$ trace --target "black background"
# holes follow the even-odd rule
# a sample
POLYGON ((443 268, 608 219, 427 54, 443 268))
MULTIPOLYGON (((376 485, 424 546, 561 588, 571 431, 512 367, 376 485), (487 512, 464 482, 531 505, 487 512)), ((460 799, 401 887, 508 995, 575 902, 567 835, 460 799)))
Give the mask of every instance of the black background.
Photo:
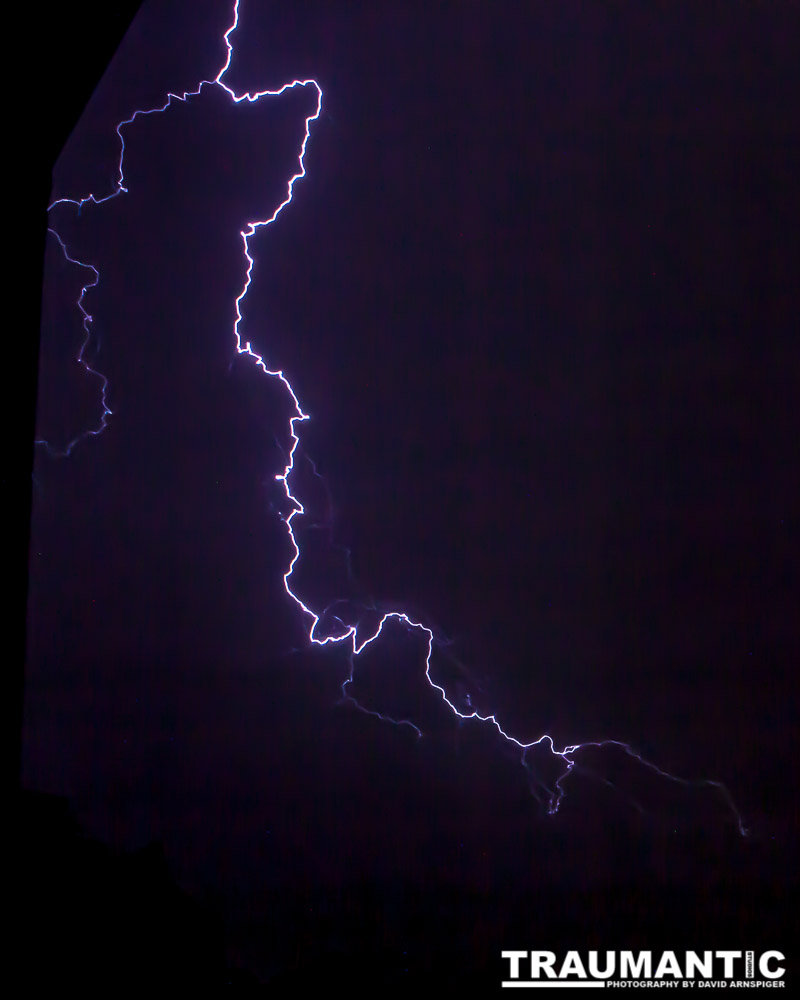
MULTIPOLYGON (((308 89, 235 109, 214 90, 129 129, 125 195, 99 208, 50 216, 78 258, 98 261, 102 282, 90 300, 114 412, 106 432, 60 463, 37 451, 34 473, 22 766, 26 936, 40 976, 150 976, 165 962, 174 977, 351 983, 500 982, 502 948, 775 947, 788 951, 796 837, 797 485, 796 235, 797 69, 790 39, 796 8, 669 4, 619 10, 593 4, 414 7, 394 11, 245 4, 229 83, 238 89, 274 88, 289 79, 315 77, 326 93, 293 204, 250 244, 257 262, 243 326, 246 338, 287 373, 309 414, 302 442, 329 486, 301 473, 314 505, 308 562, 296 575, 314 607, 342 595, 352 607, 406 608, 449 638, 433 668, 527 741, 547 730, 559 744, 609 737, 627 741, 672 774, 724 782, 751 834, 745 839, 714 788, 668 784, 610 751, 585 751, 558 816, 547 817, 515 755, 486 727, 457 723, 423 684, 420 640, 398 628, 363 658, 353 689, 366 706, 417 721, 424 737, 336 705, 349 665, 341 650, 308 650, 297 613, 280 588, 289 552, 272 478, 284 461, 286 396, 233 353, 231 306, 243 280, 238 230, 280 202, 313 97, 308 89), (325 544, 331 535, 350 550, 356 580, 347 580, 342 550, 325 544)), ((54 196, 110 192, 116 175, 116 121, 214 73, 224 57, 225 5, 144 7, 56 164, 54 196)), ((73 303, 81 282, 47 238, 36 432, 60 445, 97 418, 97 393, 68 366, 81 330, 73 303)), ((536 776, 553 784, 545 754, 530 758, 536 776)))

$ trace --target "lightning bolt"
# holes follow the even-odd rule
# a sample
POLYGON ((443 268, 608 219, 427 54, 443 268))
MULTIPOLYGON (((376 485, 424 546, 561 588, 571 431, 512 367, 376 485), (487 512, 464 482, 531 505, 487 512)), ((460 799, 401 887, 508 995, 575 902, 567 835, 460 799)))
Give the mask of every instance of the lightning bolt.
POLYGON ((89 364, 84 355, 91 341, 91 329, 92 317, 83 304, 85 294, 99 283, 99 270, 92 265, 77 260, 70 255, 64 242, 56 230, 48 226, 48 231, 57 241, 66 260, 92 272, 94 277, 83 286, 76 304, 82 315, 82 324, 84 335, 76 360, 88 374, 100 382, 101 390, 101 403, 102 413, 97 427, 86 430, 77 435, 62 449, 54 448, 47 440, 37 439, 35 443, 42 446, 54 457, 67 457, 76 445, 87 438, 101 434, 107 424, 107 419, 112 413, 107 401, 107 392, 109 384, 107 377, 89 364))
MULTIPOLYGON (((239 28, 240 0, 234 0, 232 22, 223 35, 227 55, 215 78, 199 82, 197 88, 180 94, 169 93, 160 107, 136 111, 115 127, 121 145, 115 189, 103 198, 91 194, 79 199, 61 198, 49 205, 48 212, 65 203, 81 209, 87 204, 100 205, 127 192, 124 176, 125 139, 122 133, 140 117, 166 112, 174 101, 185 102, 201 93, 204 87, 220 87, 234 104, 276 97, 293 88, 310 88, 316 95, 316 110, 306 118, 304 135, 297 158, 297 170, 289 180, 285 198, 268 218, 250 222, 240 233, 246 270, 243 288, 235 300, 232 334, 238 354, 249 356, 265 375, 280 381, 291 398, 295 413, 289 419, 290 446, 283 471, 275 477, 283 490, 290 512, 283 518, 294 553, 283 576, 284 588, 308 624, 308 639, 312 645, 344 644, 348 647, 350 670, 342 685, 342 700, 364 713, 399 726, 411 728, 420 739, 423 731, 409 719, 396 719, 361 705, 350 693, 357 657, 380 637, 387 623, 395 621, 423 635, 426 648, 424 673, 428 686, 460 721, 488 725, 519 752, 521 764, 545 793, 547 812, 556 814, 565 795, 564 784, 577 765, 576 756, 587 748, 615 747, 660 778, 687 787, 705 787, 716 790, 730 810, 743 837, 749 833, 728 789, 719 781, 686 779, 670 774, 640 755, 631 745, 612 739, 577 743, 558 749, 549 734, 526 742, 506 732, 495 715, 460 710, 442 685, 433 678, 431 662, 435 640, 434 630, 399 611, 385 612, 366 637, 359 636, 359 625, 346 624, 327 609, 317 613, 292 590, 292 577, 301 552, 294 521, 307 513, 302 503, 290 488, 299 440, 298 426, 309 419, 283 370, 272 370, 241 334, 242 306, 251 285, 255 263, 250 250, 250 240, 262 228, 270 225, 292 201, 297 181, 306 176, 305 159, 313 123, 320 117, 323 92, 315 79, 294 80, 275 90, 237 93, 222 80, 230 68, 234 50, 231 37, 239 28), (527 754, 536 747, 547 747, 552 756, 560 760, 561 774, 550 788, 532 773, 527 754), (322 628, 323 619, 339 625, 335 628, 322 628)), ((77 305, 83 317, 84 339, 76 359, 101 385, 102 414, 98 426, 80 433, 65 448, 58 450, 44 440, 37 440, 52 456, 68 456, 77 444, 89 437, 102 434, 112 413, 107 401, 108 379, 84 358, 90 341, 92 317, 83 304, 87 293, 98 285, 100 277, 98 268, 72 258, 62 237, 52 228, 48 230, 56 239, 67 260, 91 271, 94 277, 82 287, 77 305)), ((597 779, 610 786, 606 778, 597 779)), ((466 705, 473 708, 467 696, 466 705)))

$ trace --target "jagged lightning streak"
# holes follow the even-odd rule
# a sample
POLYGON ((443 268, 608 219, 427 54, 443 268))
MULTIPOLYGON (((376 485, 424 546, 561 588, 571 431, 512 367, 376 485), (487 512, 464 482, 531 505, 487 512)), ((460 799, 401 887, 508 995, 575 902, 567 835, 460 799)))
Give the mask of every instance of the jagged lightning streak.
POLYGON ((78 443, 88 437, 100 435, 107 425, 107 419, 112 413, 107 401, 108 380, 106 376, 91 366, 84 356, 91 340, 91 329, 92 317, 83 304, 85 294, 99 283, 99 271, 93 265, 84 263, 71 257, 64 242, 55 229, 49 227, 47 231, 56 238, 66 260, 93 272, 94 279, 82 286, 77 305, 82 315, 82 325, 84 336, 76 360, 88 374, 100 381, 101 389, 101 402, 102 412, 98 426, 82 432, 72 439, 64 449, 56 449, 44 440, 38 438, 35 443, 44 447, 53 457, 67 457, 78 443))
MULTIPOLYGON (((544 746, 563 763, 563 771, 551 789, 540 783, 547 793, 547 808, 550 813, 557 812, 564 795, 564 782, 576 766, 576 754, 589 747, 616 747, 643 766, 666 780, 686 786, 705 786, 717 790, 733 813, 741 835, 748 832, 726 787, 719 782, 706 779, 695 781, 674 776, 641 756, 630 745, 612 739, 573 744, 558 750, 551 737, 546 734, 528 742, 516 738, 503 729, 495 714, 482 715, 477 710, 461 711, 431 674, 431 661, 435 638, 433 629, 399 611, 386 612, 367 637, 360 637, 357 625, 347 625, 334 615, 341 628, 326 632, 321 623, 328 610, 317 613, 292 590, 291 580, 301 552, 293 521, 306 513, 303 503, 291 492, 290 479, 295 468, 295 457, 300 440, 297 425, 309 419, 284 371, 270 369, 264 360, 241 335, 242 305, 250 288, 255 263, 250 250, 250 239, 262 228, 270 225, 292 201, 296 182, 306 176, 305 158, 312 125, 319 117, 322 105, 322 91, 315 79, 295 80, 277 89, 238 94, 223 81, 233 58, 232 34, 239 28, 239 0, 234 0, 232 23, 224 34, 227 57, 215 78, 200 82, 196 89, 179 95, 170 93, 161 107, 137 111, 116 126, 121 146, 116 187, 109 195, 99 199, 92 194, 80 199, 63 198, 51 203, 49 211, 61 204, 76 205, 79 211, 88 203, 99 205, 128 191, 124 182, 125 141, 122 131, 139 117, 167 111, 173 100, 184 101, 200 94, 204 87, 220 87, 235 105, 243 101, 254 102, 266 97, 276 97, 295 87, 312 88, 316 94, 316 110, 305 119, 305 132, 299 152, 296 171, 289 181, 285 198, 268 218, 249 222, 240 234, 246 266, 244 284, 234 303, 233 336, 237 352, 250 357, 265 374, 282 382, 293 403, 294 413, 289 420, 290 445, 283 472, 275 477, 282 486, 291 513, 283 517, 294 553, 283 576, 284 588, 308 622, 308 639, 314 645, 345 644, 349 645, 350 671, 342 686, 342 700, 351 703, 361 711, 397 725, 411 727, 420 738, 423 734, 416 724, 406 719, 395 719, 361 705, 347 690, 354 679, 355 658, 378 639, 387 623, 396 620, 426 637, 425 677, 429 686, 459 720, 489 724, 505 741, 519 749, 522 765, 530 772, 527 754, 532 748, 544 746)), ((77 436, 62 450, 53 449, 46 441, 37 441, 55 455, 68 455, 79 441, 103 431, 112 412, 105 398, 109 380, 85 360, 85 352, 91 338, 92 317, 84 306, 84 297, 99 281, 99 269, 71 257, 62 238, 54 229, 49 229, 58 241, 67 260, 91 270, 95 278, 82 287, 77 304, 83 316, 84 339, 77 359, 91 375, 101 380, 103 412, 98 426, 77 436)))

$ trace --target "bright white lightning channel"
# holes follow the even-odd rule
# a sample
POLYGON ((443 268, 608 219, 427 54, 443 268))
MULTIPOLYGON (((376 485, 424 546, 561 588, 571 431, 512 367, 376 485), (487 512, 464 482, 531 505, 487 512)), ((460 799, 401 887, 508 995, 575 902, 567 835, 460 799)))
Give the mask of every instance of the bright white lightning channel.
MULTIPOLYGON (((321 626, 322 613, 315 612, 292 590, 291 579, 301 551, 293 526, 294 519, 305 514, 304 505, 291 491, 290 484, 299 437, 295 426, 308 419, 284 371, 270 369, 265 361, 241 335, 242 305, 251 284, 254 265, 249 242, 259 229, 271 224, 292 201, 296 182, 306 175, 305 159, 312 125, 320 116, 323 93, 314 79, 294 80, 277 89, 238 94, 222 80, 231 65, 233 53, 231 36, 239 27, 239 0, 234 0, 232 23, 224 34, 227 57, 214 79, 201 81, 195 89, 179 95, 170 93, 161 107, 136 111, 116 126, 121 146, 116 187, 109 195, 99 198, 92 194, 80 199, 61 198, 50 204, 48 211, 61 204, 76 205, 79 210, 88 203, 99 205, 127 192, 124 180, 125 139, 122 131, 141 116, 165 112, 174 100, 185 102, 188 98, 199 95, 204 87, 220 87, 235 104, 278 96, 294 88, 310 88, 316 93, 316 110, 305 119, 305 132, 299 151, 296 171, 289 181, 285 198, 268 218, 250 222, 240 233, 246 267, 244 285, 234 304, 235 317, 232 330, 237 353, 249 356, 266 375, 281 381, 292 399, 294 414, 289 421, 291 444, 284 469, 275 479, 281 483, 291 511, 284 519, 294 553, 283 577, 285 590, 308 622, 308 638, 313 645, 347 644, 351 654, 351 672, 342 685, 343 697, 361 711, 397 725, 410 727, 421 737, 422 731, 410 720, 393 718, 360 705, 346 690, 354 678, 354 658, 379 637, 386 623, 394 619, 425 635, 425 675, 428 685, 460 720, 490 724, 504 740, 518 748, 523 766, 529 770, 526 754, 531 748, 543 745, 562 761, 564 770, 548 792, 548 812, 556 813, 564 795, 564 781, 576 765, 575 757, 583 748, 615 746, 660 777, 687 787, 705 786, 717 790, 730 809, 743 836, 748 833, 726 786, 710 779, 693 780, 676 777, 646 760, 629 745, 613 739, 583 742, 557 749, 551 737, 545 734, 526 743, 505 731, 494 714, 481 715, 476 709, 466 713, 459 710, 442 686, 432 678, 431 663, 434 641, 434 631, 400 611, 385 612, 374 633, 360 640, 355 626, 342 626, 344 631, 326 634, 321 626)), ((65 457, 84 439, 102 433, 112 412, 107 403, 108 379, 84 358, 91 336, 92 317, 84 306, 85 295, 100 281, 99 269, 70 257, 65 241, 51 228, 66 259, 92 271, 95 279, 83 285, 77 304, 83 317, 84 338, 77 360, 87 372, 101 381, 102 414, 98 426, 78 435, 62 450, 54 448, 45 440, 37 440, 51 455, 65 457)))

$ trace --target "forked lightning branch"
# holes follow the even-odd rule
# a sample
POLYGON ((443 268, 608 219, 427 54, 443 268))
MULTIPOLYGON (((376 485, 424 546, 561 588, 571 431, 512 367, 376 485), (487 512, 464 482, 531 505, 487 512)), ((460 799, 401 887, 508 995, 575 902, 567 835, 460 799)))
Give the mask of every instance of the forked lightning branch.
MULTIPOLYGON (((294 80, 274 90, 237 93, 224 81, 235 53, 232 38, 240 30, 240 0, 234 0, 232 21, 223 36, 226 58, 216 75, 180 95, 170 93, 159 107, 137 110, 116 126, 121 146, 115 190, 100 197, 91 194, 78 198, 59 198, 49 208, 73 206, 79 213, 84 207, 96 207, 126 193, 124 165, 126 142, 134 139, 137 119, 147 115, 168 113, 174 102, 190 102, 200 96, 205 88, 219 87, 230 100, 233 109, 242 102, 267 101, 295 88, 307 88, 314 96, 314 111, 307 118, 293 176, 288 180, 285 197, 268 217, 252 221, 240 232, 244 277, 241 291, 231 306, 231 326, 228 332, 238 353, 250 359, 265 375, 280 382, 290 398, 293 414, 288 421, 291 446, 284 471, 275 477, 285 492, 288 514, 283 518, 294 554, 283 574, 284 589, 306 622, 309 643, 316 645, 342 644, 349 648, 352 665, 360 652, 379 639, 386 624, 398 622, 421 635, 425 649, 424 676, 431 690, 460 721, 487 724, 518 751, 522 765, 529 771, 528 751, 540 746, 559 759, 560 776, 546 787, 548 812, 556 813, 564 795, 564 783, 575 767, 577 756, 588 747, 616 747, 660 779, 687 787, 706 787, 722 798, 742 835, 747 833, 741 817, 725 785, 711 779, 684 779, 665 771, 641 756, 629 743, 603 738, 557 747, 549 735, 520 739, 506 731, 494 713, 484 715, 473 708, 468 698, 465 705, 435 679, 432 659, 436 638, 432 629, 399 610, 384 613, 376 627, 373 615, 359 617, 354 611, 353 620, 345 624, 342 617, 327 615, 328 608, 312 608, 297 592, 292 574, 301 556, 300 541, 295 529, 306 513, 303 503, 292 490, 300 427, 308 418, 285 372, 272 369, 255 350, 243 331, 246 322, 243 312, 255 267, 251 241, 259 231, 271 225, 295 198, 297 182, 306 177, 306 157, 312 130, 321 115, 323 92, 314 79, 294 80)), ((113 392, 105 376, 85 359, 92 334, 93 318, 86 306, 86 299, 101 280, 101 268, 75 259, 57 230, 51 229, 66 259, 92 272, 91 280, 83 286, 77 302, 85 335, 77 360, 89 376, 100 381, 102 413, 97 426, 80 434, 61 450, 44 439, 37 442, 52 455, 65 457, 81 442, 104 431, 112 415, 111 400, 113 392)), ((343 698, 363 712, 399 726, 410 727, 423 736, 415 722, 374 711, 360 704, 349 692, 354 666, 342 685, 343 698)))

